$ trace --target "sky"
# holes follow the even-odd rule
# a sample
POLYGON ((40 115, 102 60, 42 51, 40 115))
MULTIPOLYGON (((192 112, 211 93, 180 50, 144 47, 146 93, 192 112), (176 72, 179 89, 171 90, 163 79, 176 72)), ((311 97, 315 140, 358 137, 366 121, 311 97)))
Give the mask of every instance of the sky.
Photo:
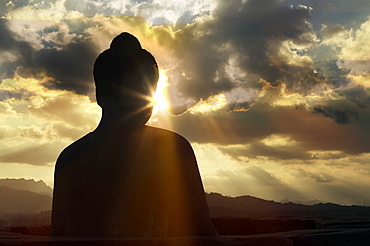
POLYGON ((195 152, 206 192, 216 192, 229 196, 249 195, 273 201, 316 201, 352 205, 370 205, 370 41, 370 2, 366 0, 230 0, 226 1, 216 0, 136 0, 58 0, 0 0, 0 178, 23 178, 43 180, 52 187, 55 161, 62 150, 74 141, 96 128, 102 112, 95 99, 92 66, 98 54, 108 48, 111 40, 121 32, 130 32, 139 39, 143 47, 152 53, 158 62, 160 73, 158 89, 154 97, 157 102, 154 113, 148 124, 177 132, 189 140, 195 152))

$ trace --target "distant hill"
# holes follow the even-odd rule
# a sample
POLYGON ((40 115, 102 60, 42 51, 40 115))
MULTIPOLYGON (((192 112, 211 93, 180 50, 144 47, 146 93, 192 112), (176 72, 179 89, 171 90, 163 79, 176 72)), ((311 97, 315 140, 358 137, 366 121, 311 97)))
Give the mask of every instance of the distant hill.
POLYGON ((14 213, 33 212, 37 213, 43 211, 51 209, 52 199, 49 195, 44 195, 33 192, 26 190, 19 190, 7 187, 8 186, 0 186, 0 213, 14 213))
POLYGON ((47 185, 44 181, 40 180, 41 181, 36 181, 32 179, 0 179, 0 186, 4 186, 18 190, 26 190, 34 192, 40 194, 49 195, 47 196, 52 196, 52 188, 47 185))
POLYGON ((271 201, 267 201, 262 199, 250 196, 231 197, 227 197, 217 193, 211 193, 206 195, 207 200, 211 216, 214 217, 220 216, 241 217, 256 217, 260 216, 279 217, 285 216, 298 217, 327 217, 342 218, 346 217, 355 218, 370 218, 370 207, 364 206, 345 206, 329 203, 320 203, 313 205, 307 205, 291 203, 283 203, 271 201))
MULTIPOLYGON (((328 203, 320 203, 313 205, 296 204, 291 202, 283 203, 265 200, 250 196, 229 197, 216 193, 206 194, 207 200, 211 216, 214 217, 226 216, 233 217, 280 217, 284 216, 297 217, 325 217, 342 218, 346 217, 355 218, 370 218, 370 207, 362 206, 344 206, 328 203)), ((38 213, 47 210, 51 210, 52 197, 52 189, 42 181, 19 179, 0 179, 0 213, 25 213, 29 212, 38 213)))

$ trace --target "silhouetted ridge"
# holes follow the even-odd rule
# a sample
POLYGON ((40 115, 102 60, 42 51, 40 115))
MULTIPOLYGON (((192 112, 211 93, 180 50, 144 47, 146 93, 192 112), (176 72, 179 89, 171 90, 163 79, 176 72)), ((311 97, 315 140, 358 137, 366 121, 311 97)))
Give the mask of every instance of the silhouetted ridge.
POLYGON ((337 218, 348 217, 355 218, 370 217, 370 207, 353 205, 354 206, 346 206, 330 203, 322 203, 311 205, 296 204, 291 202, 287 203, 283 203, 265 200, 250 196, 227 197, 217 193, 211 193, 206 195, 207 200, 210 211, 212 217, 222 216, 243 217, 267 216, 274 217, 288 216, 295 217, 330 217, 337 218))
POLYGON ((7 178, 5 179, 0 179, 0 186, 5 186, 18 190, 28 190, 36 193, 45 195, 52 196, 52 188, 50 187, 43 181, 42 180, 36 181, 32 179, 23 179, 25 178, 17 179, 13 179, 7 178))

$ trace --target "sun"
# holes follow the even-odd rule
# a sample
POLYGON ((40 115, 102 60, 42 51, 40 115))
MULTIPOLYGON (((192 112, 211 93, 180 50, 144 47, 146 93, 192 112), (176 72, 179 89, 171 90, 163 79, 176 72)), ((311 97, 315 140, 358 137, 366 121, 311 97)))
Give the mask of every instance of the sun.
POLYGON ((153 95, 152 100, 153 106, 154 104, 153 111, 153 115, 157 114, 161 111, 167 111, 169 108, 169 103, 167 98, 167 94, 168 78, 166 74, 167 70, 159 69, 159 78, 156 91, 153 95))
POLYGON ((137 95, 142 98, 148 102, 144 107, 138 110, 138 112, 150 108, 152 108, 150 120, 149 118, 148 123, 150 125, 155 125, 160 122, 159 121, 159 117, 161 120, 166 120, 167 118, 170 114, 169 112, 170 106, 169 102, 167 98, 167 94, 168 78, 166 74, 167 70, 161 69, 159 69, 159 77, 156 88, 155 92, 152 92, 152 95, 150 96, 139 94, 141 95, 137 95))
POLYGON ((168 78, 166 74, 167 70, 159 69, 159 79, 158 81, 156 90, 151 99, 151 102, 153 106, 152 115, 149 121, 149 124, 153 123, 158 121, 158 118, 159 114, 164 115, 168 112, 170 107, 169 102, 167 98, 167 94, 168 78))

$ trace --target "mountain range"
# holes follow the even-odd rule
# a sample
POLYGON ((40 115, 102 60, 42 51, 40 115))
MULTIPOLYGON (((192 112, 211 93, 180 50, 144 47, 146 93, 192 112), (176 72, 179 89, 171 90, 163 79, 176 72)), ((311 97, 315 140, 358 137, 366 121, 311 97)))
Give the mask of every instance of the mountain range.
POLYGON ((228 216, 229 217, 309 217, 314 217, 349 218, 370 218, 370 207, 353 205, 351 206, 346 206, 330 203, 319 203, 312 205, 297 204, 290 202, 284 203, 266 200, 250 196, 227 197, 217 193, 211 193, 206 195, 207 200, 211 216, 216 217, 228 216))
POLYGON ((0 204, 0 213, 16 213, 35 212, 39 212, 51 209, 52 200, 51 196, 37 193, 27 190, 19 190, 15 189, 5 186, 0 186, 0 195, 1 199, 0 204))
POLYGON ((36 181, 32 179, 11 179, 7 178, 5 179, 0 179, 0 186, 5 186, 13 189, 20 190, 27 190, 36 193, 51 196, 52 196, 53 189, 49 186, 43 181, 42 180, 36 181))
MULTIPOLYGON (((216 193, 210 193, 206 195, 213 224, 219 234, 228 238, 236 234, 240 240, 244 236, 254 235, 252 237, 246 237, 245 240, 252 240, 248 245, 293 245, 292 243, 286 244, 279 244, 281 239, 292 242, 296 245, 325 245, 320 242, 334 242, 326 245, 370 245, 365 243, 370 239, 368 232, 370 227, 370 207, 360 206, 345 206, 329 203, 319 203, 312 205, 297 204, 290 202, 280 202, 268 201, 250 196, 229 197, 216 193), (253 240, 258 239, 255 235, 264 235, 262 242, 256 244, 253 240), (307 243, 312 239, 316 238, 321 244, 307 243), (266 244, 265 238, 270 243, 266 244)), ((19 179, 2 179, 0 183, 0 232, 14 233, 14 238, 18 238, 20 234, 36 236, 49 236, 51 228, 51 217, 52 189, 42 181, 19 179)))
MULTIPOLYGON (((280 217, 284 216, 297 217, 331 217, 370 218, 370 207, 362 206, 345 206, 329 203, 320 203, 313 205, 296 204, 291 202, 284 203, 265 200, 250 196, 229 197, 216 193, 210 193, 206 195, 211 217, 218 217, 226 216, 231 217, 280 217)), ((22 179, 0 179, 0 214, 7 213, 39 213, 43 211, 51 210, 52 198, 52 188, 46 185, 43 181, 39 181, 22 179)))

